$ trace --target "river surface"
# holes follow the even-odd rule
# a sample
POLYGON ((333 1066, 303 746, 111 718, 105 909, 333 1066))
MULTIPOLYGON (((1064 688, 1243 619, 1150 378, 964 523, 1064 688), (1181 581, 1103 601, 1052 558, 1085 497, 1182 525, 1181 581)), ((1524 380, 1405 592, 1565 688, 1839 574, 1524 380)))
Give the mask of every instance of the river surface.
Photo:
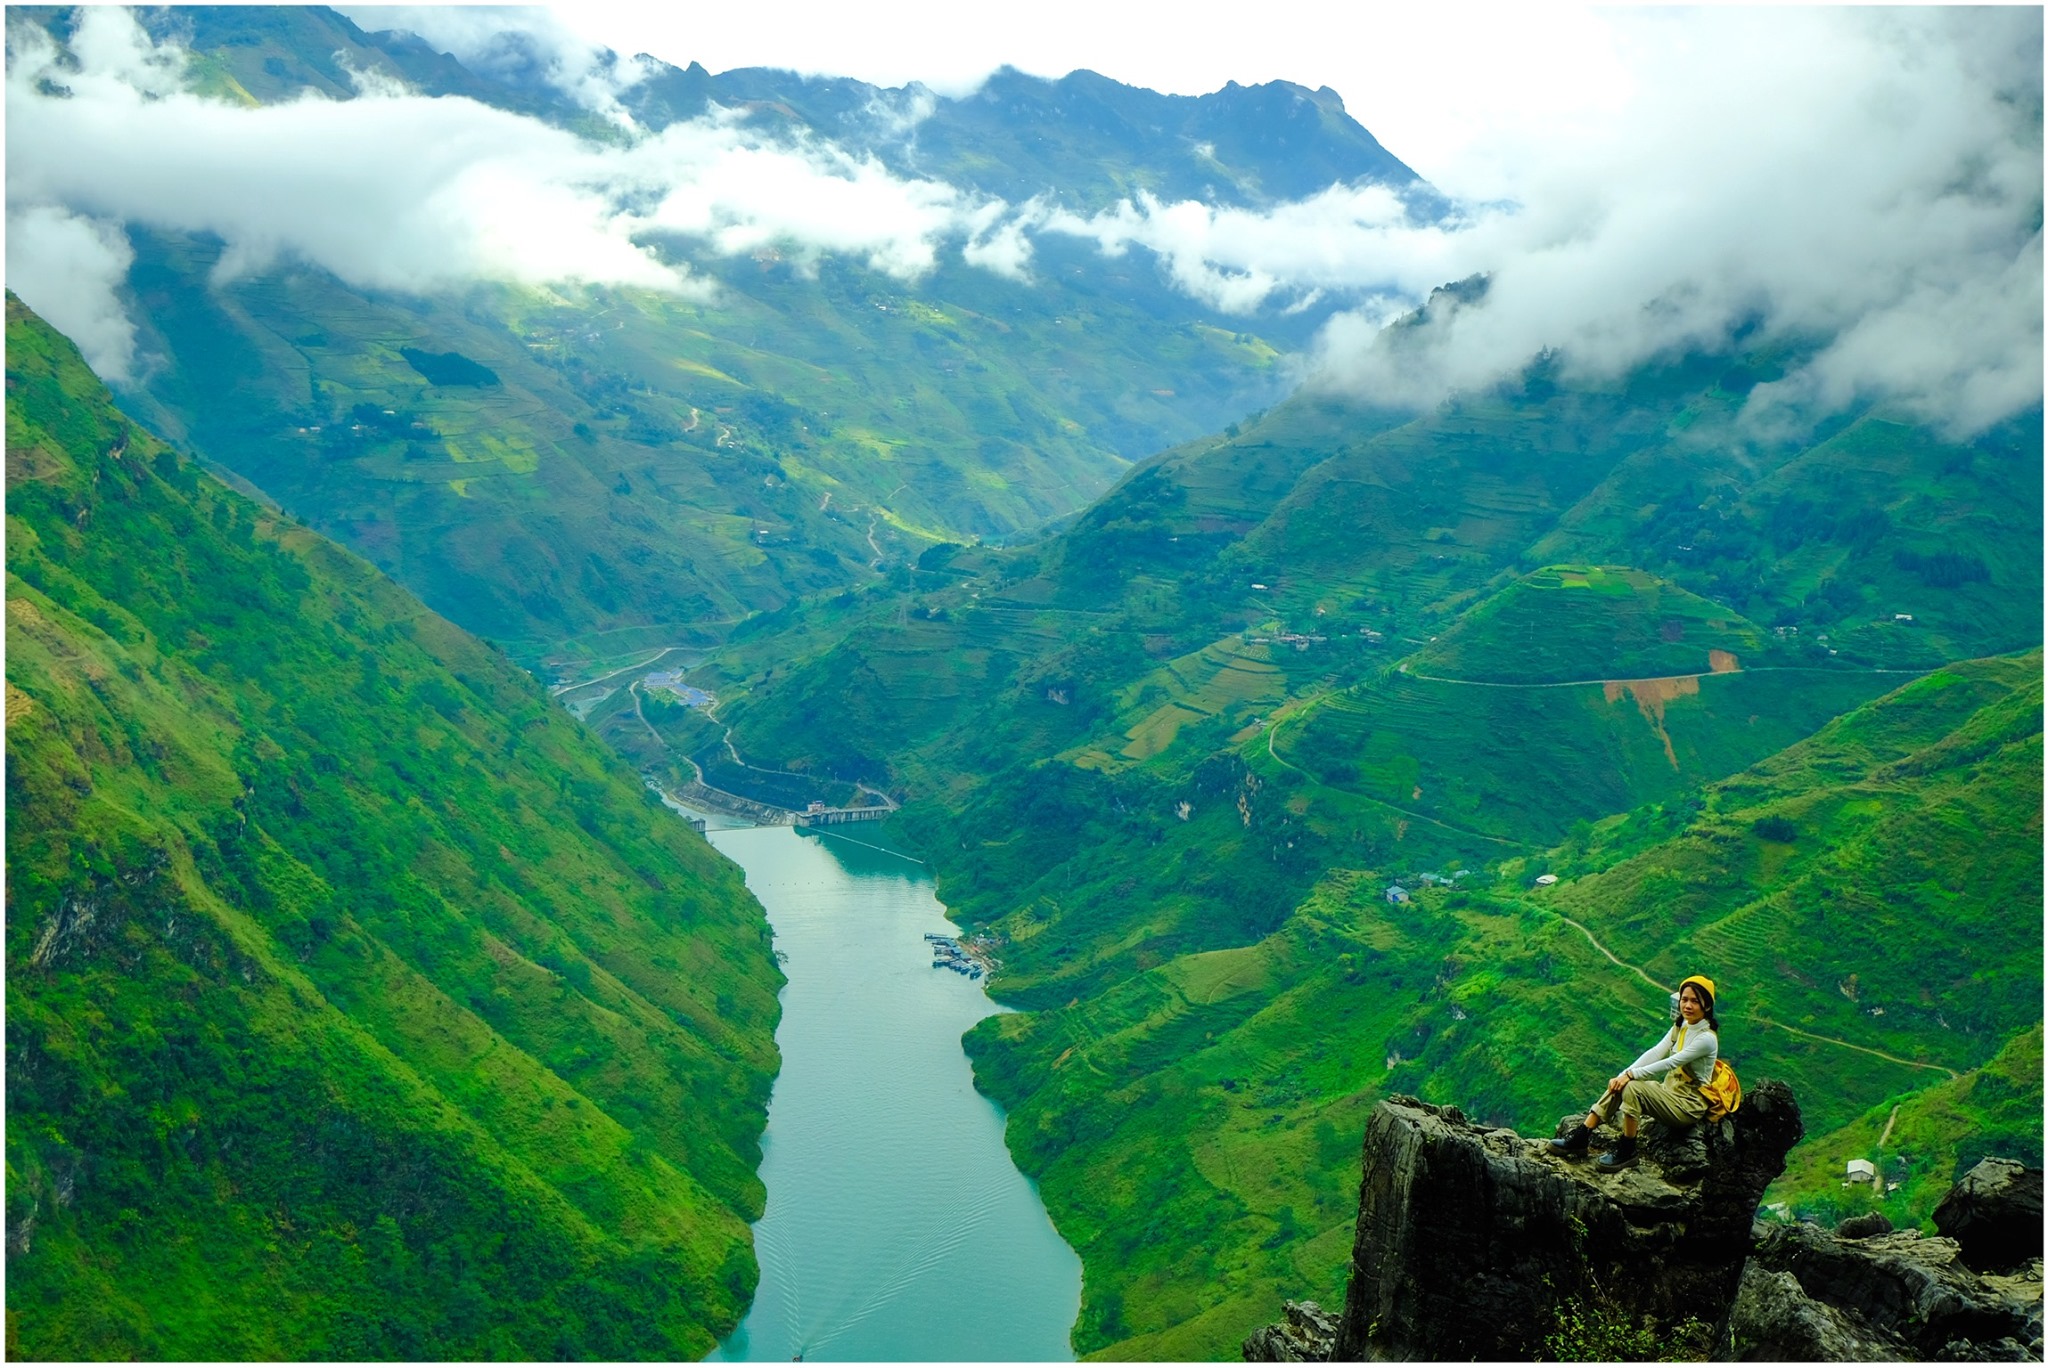
POLYGON ((1068 1336, 1079 1307, 1081 1266, 1004 1147, 1001 1110, 975 1090, 959 1038, 973 1023, 999 1011, 976 981, 934 966, 924 933, 954 934, 921 863, 877 847, 874 827, 805 836, 787 827, 738 827, 712 816, 709 840, 744 869, 748 885, 767 911, 788 978, 777 1039, 783 1057, 763 1141, 764 1217, 753 1227, 762 1280, 747 1319, 711 1357, 715 1361, 1016 1361, 1072 1359, 1068 1336))

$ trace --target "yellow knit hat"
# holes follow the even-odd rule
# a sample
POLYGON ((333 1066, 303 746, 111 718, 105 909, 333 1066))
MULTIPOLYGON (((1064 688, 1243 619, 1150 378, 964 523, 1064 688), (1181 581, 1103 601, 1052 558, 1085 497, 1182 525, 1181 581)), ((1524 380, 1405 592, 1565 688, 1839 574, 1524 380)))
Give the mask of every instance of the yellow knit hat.
POLYGON ((1708 1000, 1706 1005, 1711 1007, 1717 996, 1715 982, 1703 975, 1692 975, 1683 980, 1680 986, 1680 992, 1687 984, 1696 985, 1706 994, 1708 1000))

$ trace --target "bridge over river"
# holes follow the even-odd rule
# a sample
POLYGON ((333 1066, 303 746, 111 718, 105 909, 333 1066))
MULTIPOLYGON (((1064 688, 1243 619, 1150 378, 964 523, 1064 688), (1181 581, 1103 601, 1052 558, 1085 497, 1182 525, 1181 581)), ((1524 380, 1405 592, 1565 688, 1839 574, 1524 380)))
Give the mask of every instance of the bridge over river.
POLYGON ((828 807, 814 803, 805 811, 792 814, 794 826, 803 827, 878 820, 888 817, 896 811, 897 804, 855 807, 828 807))
POLYGON ((863 787, 862 792, 881 800, 864 806, 834 807, 816 803, 801 811, 791 810, 711 787, 699 779, 670 790, 661 786, 650 774, 645 781, 667 801, 737 819, 755 826, 793 826, 798 828, 880 820, 896 812, 901 804, 878 791, 863 787))

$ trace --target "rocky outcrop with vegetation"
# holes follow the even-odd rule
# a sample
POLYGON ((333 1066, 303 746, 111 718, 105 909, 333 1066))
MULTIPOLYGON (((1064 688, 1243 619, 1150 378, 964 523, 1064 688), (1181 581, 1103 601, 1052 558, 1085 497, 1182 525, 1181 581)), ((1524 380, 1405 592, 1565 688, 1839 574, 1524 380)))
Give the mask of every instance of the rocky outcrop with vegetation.
POLYGON ((2042 1357, 2042 1261, 2002 1273, 1977 1273, 1964 1264, 1956 1241, 1910 1229, 1851 1238, 1804 1222, 1760 1228, 1755 1249, 1745 1268, 1719 1358, 1741 1361, 2040 1361, 2042 1357))
POLYGON ((1936 1236, 1926 1237, 1917 1229, 1893 1230, 1882 1216, 1855 1218, 1828 1232, 1811 1223, 1761 1227, 1733 1310, 1721 1357, 1753 1361, 2036 1361, 2043 1359, 2042 1173, 2009 1160, 1986 1158, 1961 1179, 1935 1211, 1936 1236))
POLYGON ((1253 1333, 1242 1345, 1246 1361, 1712 1359, 1742 1361, 2040 1361, 2043 1356, 2041 1170, 1989 1158, 1967 1173, 1935 1212, 1936 1235, 1897 1229, 1875 1212, 1826 1231, 1814 1223, 1756 1224, 1757 1204, 1804 1131, 1797 1102, 1783 1083, 1765 1081, 1728 1120, 1683 1131, 1648 1123, 1637 1163, 1607 1172, 1590 1158, 1559 1159, 1544 1141, 1468 1121, 1459 1109, 1399 1096, 1379 1102, 1368 1123, 1350 1285, 1343 1315, 1333 1319, 1313 1302, 1287 1302, 1284 1321, 1253 1333))
POLYGON ((1649 1136, 1637 1164, 1610 1174, 1589 1159, 1563 1160, 1550 1155, 1546 1141, 1469 1123, 1459 1110, 1397 1096, 1378 1103, 1368 1124, 1350 1287, 1336 1345, 1336 1357, 1415 1360, 1642 1357, 1684 1341, 1707 1347, 1735 1299, 1758 1200, 1803 1132, 1797 1102, 1782 1084, 1764 1083, 1732 1119, 1694 1131, 1706 1158, 1673 1137, 1649 1136))

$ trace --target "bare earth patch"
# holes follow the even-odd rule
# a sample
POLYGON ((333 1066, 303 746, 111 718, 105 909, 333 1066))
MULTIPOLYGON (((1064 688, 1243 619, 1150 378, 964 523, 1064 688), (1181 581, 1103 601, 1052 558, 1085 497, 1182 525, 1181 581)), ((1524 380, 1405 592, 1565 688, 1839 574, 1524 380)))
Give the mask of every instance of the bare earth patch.
MULTIPOLYGON (((1666 704, 1675 698, 1698 695, 1698 676, 1688 675, 1636 681, 1607 681, 1603 686, 1605 700, 1611 704, 1620 700, 1624 693, 1633 697, 1641 713, 1650 724, 1663 745, 1668 759, 1674 769, 1680 768, 1664 722, 1666 704)), ((1734 661, 1734 656, 1718 651, 1712 654, 1734 661)))

